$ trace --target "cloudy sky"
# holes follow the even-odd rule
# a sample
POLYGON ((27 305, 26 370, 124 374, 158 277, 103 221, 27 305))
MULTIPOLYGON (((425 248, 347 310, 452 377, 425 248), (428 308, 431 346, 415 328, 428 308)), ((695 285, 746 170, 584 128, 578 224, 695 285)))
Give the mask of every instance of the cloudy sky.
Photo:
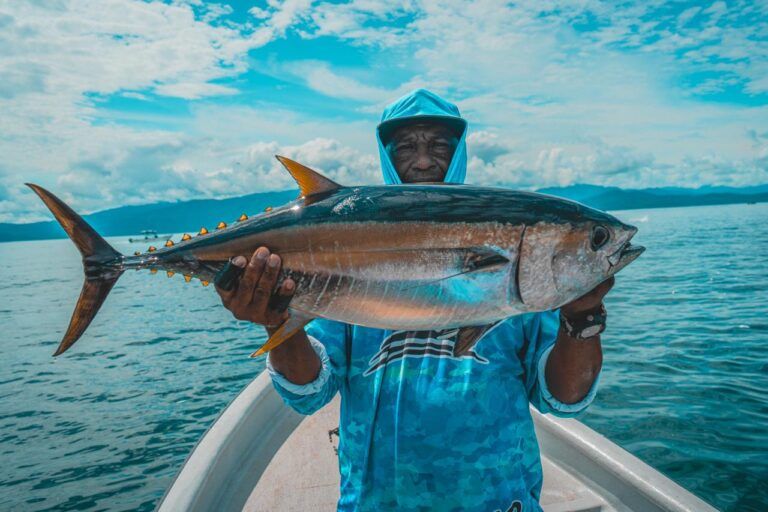
POLYGON ((49 217, 23 183, 30 180, 50 188, 83 213, 121 205, 202 197, 221 197, 293 187, 272 156, 278 152, 314 166, 345 184, 377 183, 379 174, 374 132, 382 107, 416 87, 427 87, 456 102, 471 124, 469 181, 479 184, 498 184, 522 188, 588 183, 628 187, 726 185, 738 186, 768 183, 768 1, 663 2, 659 1, 529 0, 513 3, 492 0, 352 1, 275 0, 239 2, 104 0, 0 0, 0 222, 37 220, 49 217))

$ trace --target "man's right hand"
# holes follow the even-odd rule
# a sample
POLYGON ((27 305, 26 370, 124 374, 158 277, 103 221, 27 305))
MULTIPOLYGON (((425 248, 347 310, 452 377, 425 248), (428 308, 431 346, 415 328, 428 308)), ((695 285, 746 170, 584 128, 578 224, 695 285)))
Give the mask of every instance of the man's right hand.
MULTIPOLYGON (((287 308, 295 291, 295 282, 291 279, 285 279, 279 287, 276 286, 282 262, 277 254, 271 254, 266 247, 259 247, 248 260, 244 255, 233 258, 216 276, 214 283, 225 307, 239 320, 246 320, 265 326, 270 335, 288 317, 287 308)), ((302 329, 269 353, 270 362, 275 369, 291 382, 300 385, 306 384, 315 380, 321 368, 321 362, 311 345, 305 331, 302 329)))
POLYGON ((236 256, 217 274, 214 283, 225 307, 239 320, 250 321, 264 326, 269 330, 277 328, 287 317, 287 307, 295 291, 295 282, 291 279, 287 279, 278 287, 276 286, 281 265, 281 259, 277 254, 273 254, 265 247, 259 247, 248 260, 245 256, 236 256))

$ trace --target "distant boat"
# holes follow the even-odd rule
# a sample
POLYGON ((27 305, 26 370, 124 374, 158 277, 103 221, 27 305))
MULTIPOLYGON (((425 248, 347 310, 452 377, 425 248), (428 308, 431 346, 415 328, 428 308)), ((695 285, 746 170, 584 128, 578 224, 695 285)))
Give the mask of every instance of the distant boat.
POLYGON ((151 230, 142 230, 141 233, 142 237, 132 237, 127 240, 131 243, 138 243, 154 241, 166 241, 171 238, 172 234, 166 235, 158 235, 157 231, 151 230))

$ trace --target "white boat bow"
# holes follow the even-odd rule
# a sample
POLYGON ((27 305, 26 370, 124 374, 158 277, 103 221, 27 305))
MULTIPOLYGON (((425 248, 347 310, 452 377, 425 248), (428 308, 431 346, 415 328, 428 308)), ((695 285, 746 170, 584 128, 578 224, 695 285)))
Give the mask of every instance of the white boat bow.
MULTIPOLYGON (((193 450, 158 506, 160 512, 232 512, 249 511, 334 510, 339 490, 338 464, 327 432, 338 425, 338 398, 316 414, 306 419, 285 405, 274 390, 267 373, 263 372, 243 390, 223 412, 193 450)), ((577 420, 543 415, 531 409, 541 450, 544 476, 541 504, 546 512, 591 512, 630 511, 709 512, 715 509, 659 472, 577 420)))

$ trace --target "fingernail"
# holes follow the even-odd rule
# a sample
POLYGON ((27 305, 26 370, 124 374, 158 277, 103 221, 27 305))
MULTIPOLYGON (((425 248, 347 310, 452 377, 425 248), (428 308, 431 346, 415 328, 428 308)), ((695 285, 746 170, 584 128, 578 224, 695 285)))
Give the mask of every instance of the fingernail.
POLYGON ((284 283, 284 289, 287 291, 292 291, 295 285, 293 281, 291 280, 289 280, 284 283))
POLYGON ((273 254, 272 256, 271 254, 268 260, 268 266, 272 268, 278 267, 279 263, 279 257, 273 254))
POLYGON ((267 248, 261 247, 256 251, 256 255, 257 259, 262 260, 266 259, 269 252, 267 248))
POLYGON ((242 268, 246 266, 247 260, 242 256, 237 256, 231 260, 231 263, 236 266, 242 268))

